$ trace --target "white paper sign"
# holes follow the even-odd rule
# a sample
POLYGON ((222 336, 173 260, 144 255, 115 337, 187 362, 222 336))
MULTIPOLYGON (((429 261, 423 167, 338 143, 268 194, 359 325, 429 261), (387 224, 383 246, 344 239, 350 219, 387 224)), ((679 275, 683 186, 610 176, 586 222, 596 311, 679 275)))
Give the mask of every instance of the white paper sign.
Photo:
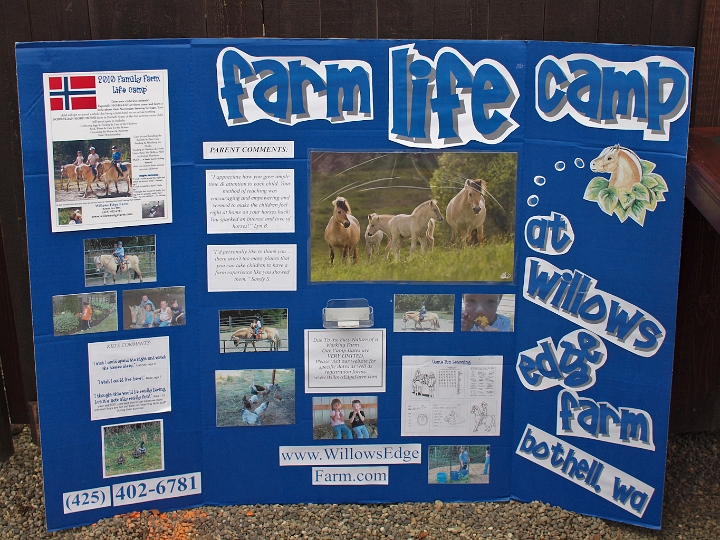
POLYGON ((150 225, 172 222, 172 212, 168 91, 168 70, 134 71, 47 73, 43 75, 52 232, 136 225, 150 225), (120 161, 125 168, 121 177, 115 170, 112 153, 120 152, 120 161))
POLYGON ((401 436, 495 436, 500 435, 502 388, 502 356, 465 357, 453 356, 402 356, 402 389, 403 415, 401 429, 401 436))
POLYGON ((154 338, 88 343, 91 411, 91 420, 98 420, 153 413, 166 412, 171 410, 169 357, 169 337, 163 336, 154 338))
POLYGON ((203 158, 205 159, 262 158, 270 158, 274 159, 285 158, 291 159, 294 158, 294 141, 221 141, 215 142, 203 141, 203 158))
POLYGON ((354 392, 385 392, 386 357, 385 329, 341 330, 315 330, 305 329, 305 391, 317 393, 354 392))
POLYGON ((207 230, 208 234, 232 233, 267 233, 278 232, 291 233, 295 232, 294 208, 294 171, 290 169, 267 170, 250 169, 246 170, 206 170, 206 190, 207 230))
POLYGON ((284 245, 207 245, 208 292, 239 291, 297 291, 297 250, 294 244, 284 245))

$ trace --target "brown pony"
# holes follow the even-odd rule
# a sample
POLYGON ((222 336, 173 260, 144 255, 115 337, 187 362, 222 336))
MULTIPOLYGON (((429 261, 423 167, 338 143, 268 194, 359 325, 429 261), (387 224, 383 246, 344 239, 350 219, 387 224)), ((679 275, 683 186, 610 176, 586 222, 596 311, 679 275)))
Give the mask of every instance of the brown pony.
POLYGON ((341 250, 343 262, 347 259, 348 255, 352 256, 353 262, 357 263, 357 247, 360 237, 360 226, 359 222, 351 213, 351 209, 347 200, 343 197, 337 197, 333 202, 333 213, 325 230, 324 237, 330 249, 330 263, 334 264, 334 249, 341 250))

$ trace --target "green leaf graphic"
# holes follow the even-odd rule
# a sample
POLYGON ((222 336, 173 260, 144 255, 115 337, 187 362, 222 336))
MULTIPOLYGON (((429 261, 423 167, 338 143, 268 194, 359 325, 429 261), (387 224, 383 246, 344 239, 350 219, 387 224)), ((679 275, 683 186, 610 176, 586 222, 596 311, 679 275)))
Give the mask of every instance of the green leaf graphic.
POLYGON ((636 200, 631 206, 629 216, 634 220, 643 227, 644 223, 646 213, 646 209, 644 201, 636 200))
POLYGON ((649 195, 649 199, 645 204, 645 205, 648 210, 653 211, 656 209, 658 200, 656 195, 654 191, 651 189, 647 191, 649 195))
POLYGON ((611 215, 618 204, 617 190, 613 187, 609 187, 600 191, 598 195, 598 203, 601 208, 606 214, 611 215))
POLYGON ((658 184, 657 180, 656 180, 650 176, 643 176, 641 180, 642 184, 649 189, 652 189, 659 185, 658 184))
POLYGON ((637 200, 642 201, 649 201, 649 190, 641 183, 635 183, 632 188, 632 192, 637 200))
POLYGON ((651 172, 655 168, 655 164, 651 162, 644 160, 640 160, 640 161, 642 168, 642 172, 643 176, 651 172))
POLYGON ((609 182, 606 178, 600 177, 594 177, 590 182, 587 187, 585 191, 584 198, 585 200, 596 201, 598 200, 598 195, 600 191, 608 187, 609 182))
POLYGON ((630 192, 623 188, 623 189, 619 191, 618 196, 618 200, 619 204, 622 208, 627 209, 632 205, 636 198, 633 192, 630 192))
POLYGON ((624 222, 627 218, 629 210, 630 209, 625 209, 621 206, 619 205, 615 207, 614 211, 618 216, 621 222, 624 222))
POLYGON ((659 186, 661 188, 662 192, 667 192, 668 190, 667 184, 665 182, 662 176, 659 175, 655 173, 651 173, 647 175, 647 176, 653 179, 657 182, 658 186, 653 186, 653 189, 655 189, 659 186))

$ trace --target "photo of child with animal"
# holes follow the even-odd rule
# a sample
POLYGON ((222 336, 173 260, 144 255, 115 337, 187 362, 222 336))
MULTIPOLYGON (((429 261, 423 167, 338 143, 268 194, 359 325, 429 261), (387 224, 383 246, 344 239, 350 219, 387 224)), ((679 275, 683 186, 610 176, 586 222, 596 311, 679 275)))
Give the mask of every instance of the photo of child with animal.
POLYGON ((489 483, 489 457, 490 445, 449 445, 445 446, 428 446, 428 484, 485 484, 489 483))
POLYGON ((156 238, 154 234, 144 236, 137 236, 84 239, 85 270, 85 287, 106 285, 110 282, 114 284, 138 282, 157 282, 156 267, 156 238))
POLYGON ((395 153, 311 152, 311 258, 310 265, 311 281, 469 281, 512 282, 514 254, 517 154, 482 152, 401 152, 395 153))
POLYGON ((295 424, 295 369, 257 369, 253 370, 215 370, 216 416, 216 427, 261 426, 295 424))
POLYGON ((82 208, 74 206, 72 207, 64 207, 58 209, 58 225, 77 225, 82 224, 82 208))
POLYGON ((79 333, 96 333, 118 331, 117 302, 117 293, 113 291, 106 292, 88 293, 59 296, 54 296, 52 300, 53 306, 53 323, 55 336, 73 335, 79 333))
POLYGON ((394 317, 393 328, 394 332, 422 331, 453 332, 454 320, 454 295, 422 294, 395 294, 394 299, 394 317))
POLYGON ((338 397, 313 397, 313 439, 351 439, 378 438, 378 405, 376 396, 342 396, 338 397))
POLYGON ((158 471, 164 470, 164 453, 163 420, 154 420, 138 423, 116 424, 102 427, 103 473, 104 478, 158 471))
POLYGON ((164 201, 150 201, 142 204, 141 210, 141 214, 143 219, 152 219, 157 218, 164 217, 164 201))
POLYGON ((288 310, 284 308, 276 308, 274 309, 255 309, 223 310, 219 312, 220 348, 220 353, 251 352, 267 352, 288 351, 288 310))
POLYGON ((185 301, 185 287, 165 287, 161 288, 139 289, 123 290, 123 325, 124 329, 150 328, 172 326, 182 326, 186 324, 185 301))
POLYGON ((129 138, 59 141, 53 141, 53 158, 55 166, 53 175, 56 203, 77 200, 83 198, 132 197, 132 179, 131 146, 129 138), (75 189, 69 189, 72 184, 75 189))
POLYGON ((461 332, 514 332, 515 295, 509 294, 464 294, 462 299, 461 318, 461 332))

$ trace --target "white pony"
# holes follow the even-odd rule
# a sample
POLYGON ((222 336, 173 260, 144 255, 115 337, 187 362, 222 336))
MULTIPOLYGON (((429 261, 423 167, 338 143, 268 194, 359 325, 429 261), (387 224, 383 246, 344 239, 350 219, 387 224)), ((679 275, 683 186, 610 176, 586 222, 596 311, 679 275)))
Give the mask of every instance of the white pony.
MULTIPOLYGON (((398 214, 389 221, 389 225, 391 236, 391 247, 396 259, 399 259, 399 254, 403 238, 411 237, 410 257, 413 256, 418 240, 424 253, 427 249, 428 245, 427 233, 431 220, 434 219, 440 222, 444 220, 437 203, 437 200, 433 199, 424 202, 417 206, 410 215, 404 214, 398 214)), ((386 256, 389 260, 389 251, 386 256)), ((432 229, 434 232, 434 223, 432 229)))

